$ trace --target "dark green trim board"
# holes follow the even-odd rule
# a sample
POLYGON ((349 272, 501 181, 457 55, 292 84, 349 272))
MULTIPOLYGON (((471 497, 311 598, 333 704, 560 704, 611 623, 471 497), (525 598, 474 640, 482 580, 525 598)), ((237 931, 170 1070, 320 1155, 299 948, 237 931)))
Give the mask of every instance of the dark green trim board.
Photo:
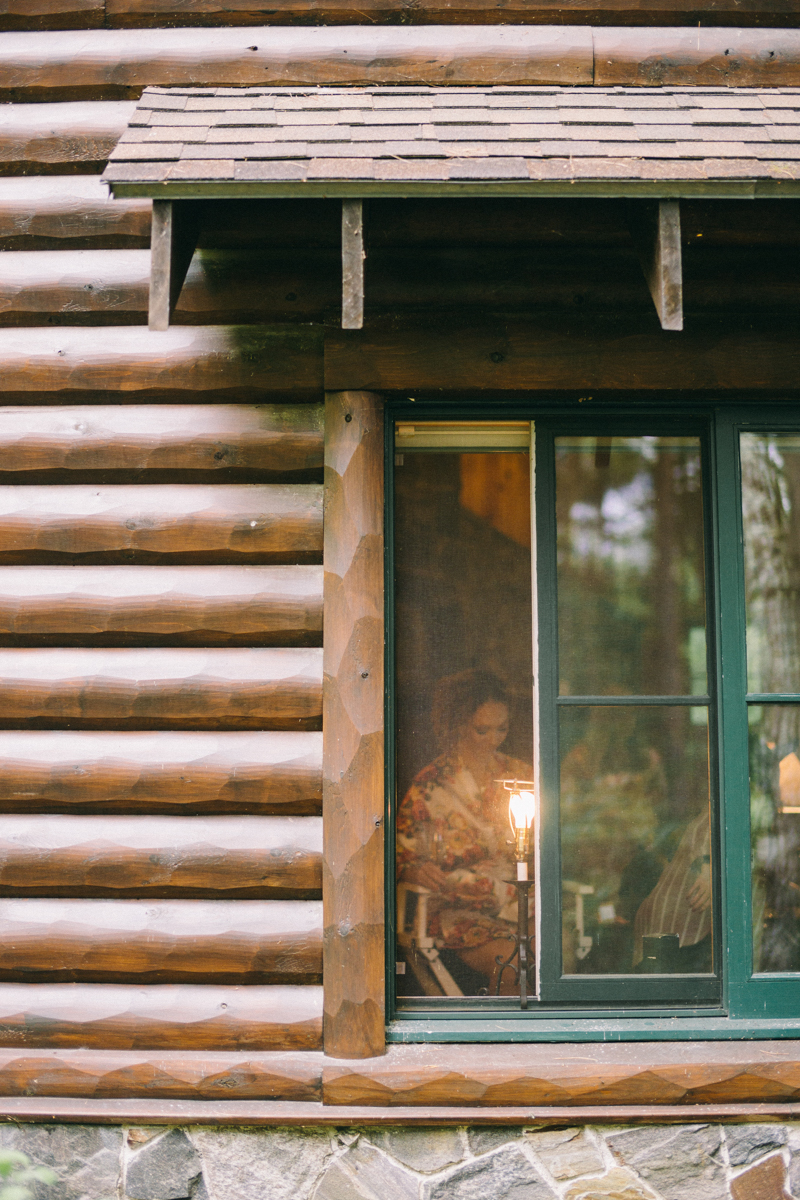
POLYGON ((561 930, 558 810, 550 798, 558 796, 557 712, 573 707, 690 705, 708 708, 716 905, 714 933, 716 975, 674 976, 561 976, 559 937, 541 947, 541 995, 523 1015, 515 1000, 487 998, 397 999, 393 994, 395 914, 393 866, 387 872, 388 1042, 617 1041, 794 1038, 800 1036, 800 973, 754 974, 752 959, 750 800, 748 764, 748 705, 779 703, 800 704, 800 694, 747 694, 744 579, 739 450, 739 431, 800 432, 800 409, 795 398, 727 402, 719 397, 644 398, 639 405, 631 394, 580 410, 559 398, 492 398, 480 400, 445 394, 431 401, 387 398, 386 610, 387 626, 387 863, 394 864, 395 770, 394 649, 397 633, 394 606, 393 428, 396 420, 456 419, 532 419, 536 428, 536 503, 541 781, 543 798, 541 890, 542 926, 561 930), (579 432, 583 435, 689 434, 701 436, 704 467, 703 496, 706 539, 708 694, 677 696, 559 696, 555 580, 555 436, 579 432))

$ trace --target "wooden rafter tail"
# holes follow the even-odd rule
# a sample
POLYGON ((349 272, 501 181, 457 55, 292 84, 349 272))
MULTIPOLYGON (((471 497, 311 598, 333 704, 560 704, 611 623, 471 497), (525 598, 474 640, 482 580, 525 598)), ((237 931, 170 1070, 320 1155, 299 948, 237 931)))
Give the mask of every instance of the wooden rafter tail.
POLYGON ((195 250, 202 222, 202 205, 198 202, 155 200, 153 204, 151 235, 151 263, 148 324, 151 330, 162 331, 168 329, 195 250))
POLYGON ((363 325, 364 297, 364 267, 363 204, 362 200, 343 200, 342 208, 342 329, 361 329, 363 325))
POLYGON ((629 206, 629 227, 662 328, 669 331, 681 331, 683 327, 682 264, 681 241, 680 201, 676 200, 662 200, 655 202, 632 202, 629 206))

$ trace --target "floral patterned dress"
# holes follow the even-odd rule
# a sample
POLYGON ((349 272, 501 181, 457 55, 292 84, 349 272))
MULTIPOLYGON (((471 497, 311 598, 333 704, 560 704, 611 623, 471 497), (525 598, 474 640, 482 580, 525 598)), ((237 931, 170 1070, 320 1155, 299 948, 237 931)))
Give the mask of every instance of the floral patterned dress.
MULTIPOLYGON (((428 934, 441 948, 470 949, 510 935, 517 922, 516 890, 508 881, 516 876, 508 814, 508 794, 502 786, 492 782, 481 792, 469 770, 454 753, 444 753, 416 776, 399 807, 397 826, 398 878, 409 865, 432 859, 448 877, 444 891, 429 898, 428 934)), ((498 779, 531 779, 531 766, 498 752, 494 755, 493 778, 498 779)))

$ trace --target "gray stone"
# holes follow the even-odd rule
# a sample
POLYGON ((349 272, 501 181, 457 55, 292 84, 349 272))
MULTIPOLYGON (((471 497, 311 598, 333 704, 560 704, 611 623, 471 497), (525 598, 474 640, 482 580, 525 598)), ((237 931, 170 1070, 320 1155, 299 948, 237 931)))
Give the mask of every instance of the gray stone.
POLYGON ((456 1128, 428 1129, 406 1128, 391 1128, 383 1130, 370 1130, 366 1136, 368 1140, 405 1165, 418 1172, 430 1174, 458 1164, 466 1157, 464 1141, 461 1132, 456 1128))
POLYGON ((325 1174, 313 1194, 313 1200, 361 1200, 419 1200, 419 1180, 403 1167, 362 1138, 348 1149, 325 1174))
POLYGON ((534 1131, 527 1135, 531 1148, 538 1154, 549 1173, 559 1181, 604 1170, 604 1161, 602 1155, 586 1134, 585 1130, 578 1129, 534 1131))
POLYGON ((608 1137, 607 1141, 615 1156, 623 1163, 633 1169, 666 1200, 726 1200, 729 1195, 726 1170, 719 1158, 722 1136, 718 1126, 662 1127, 638 1128, 608 1137))
POLYGON ((196 1184, 202 1173, 202 1163, 196 1150, 184 1132, 179 1129, 172 1129, 159 1138, 149 1141, 128 1160, 125 1175, 125 1193, 132 1200, 191 1200, 196 1184))
POLYGON ((524 1129, 520 1126, 488 1126, 468 1129, 468 1140, 471 1151, 476 1155, 484 1154, 507 1144, 521 1139, 524 1129))
POLYGON ((556 1195, 518 1147, 511 1145, 463 1165, 436 1180, 428 1181, 423 1185, 422 1200, 553 1200, 556 1195))
POLYGON ((34 1165, 49 1166, 59 1177, 59 1183, 52 1187, 38 1182, 31 1185, 35 1200, 115 1200, 118 1196, 122 1139, 122 1129, 106 1126, 70 1125, 8 1125, 0 1128, 0 1146, 14 1148, 26 1154, 34 1165))
POLYGON ((730 1163, 735 1167, 746 1165, 771 1152, 779 1149, 787 1143, 788 1132, 786 1128, 780 1125, 769 1124, 755 1125, 732 1125, 727 1128, 725 1133, 730 1163))
MULTIPOLYGON (((273 1127, 264 1129, 218 1128, 193 1128, 188 1130, 190 1138, 201 1155, 206 1186, 211 1200, 307 1200, 332 1157, 330 1130, 314 1127, 273 1127)), ((388 1200, 385 1193, 380 1200, 388 1200)))

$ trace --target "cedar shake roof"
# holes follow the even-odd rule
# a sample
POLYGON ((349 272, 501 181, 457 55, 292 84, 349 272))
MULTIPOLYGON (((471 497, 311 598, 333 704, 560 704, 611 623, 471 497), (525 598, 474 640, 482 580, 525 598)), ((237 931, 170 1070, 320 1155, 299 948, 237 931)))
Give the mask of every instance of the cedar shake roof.
POLYGON ((709 194, 737 194, 736 181, 762 182, 761 193, 798 191, 800 178, 800 88, 661 87, 657 88, 530 86, 458 87, 311 87, 147 88, 103 176, 118 195, 351 195, 467 192, 529 194, 561 184, 591 184, 599 194, 613 194, 615 182, 629 195, 656 184, 661 194, 691 194, 700 183, 709 194))

